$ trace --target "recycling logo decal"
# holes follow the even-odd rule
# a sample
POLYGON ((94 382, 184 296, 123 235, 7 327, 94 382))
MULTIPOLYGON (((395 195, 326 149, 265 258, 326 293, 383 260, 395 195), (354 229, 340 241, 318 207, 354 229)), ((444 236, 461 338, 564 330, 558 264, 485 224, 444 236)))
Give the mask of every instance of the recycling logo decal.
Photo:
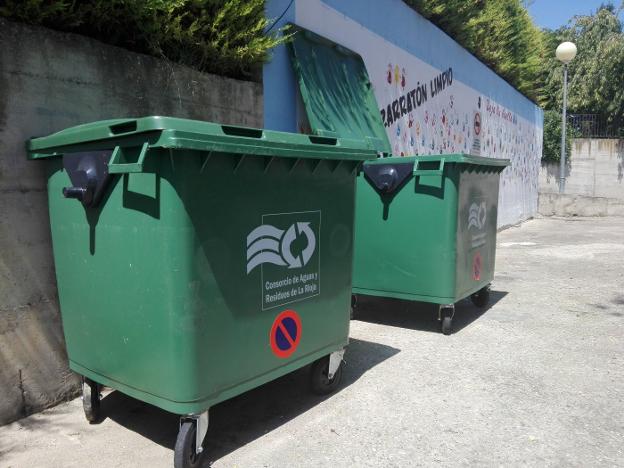
POLYGON ((262 222, 250 231, 246 239, 246 272, 248 276, 254 276, 259 273, 261 277, 263 310, 309 298, 320 294, 320 243, 321 211, 308 211, 304 212, 269 214, 262 216, 262 222))
POLYGON ((309 262, 316 247, 316 237, 310 226, 310 222, 298 222, 293 224, 285 231, 279 229, 270 225, 262 225, 252 231, 247 237, 247 271, 248 275, 254 268, 264 263, 269 263, 280 266, 286 266, 291 269, 303 267, 309 262), (307 246, 296 256, 294 256, 291 247, 294 241, 298 238, 301 233, 307 238, 307 246))
POLYGON ((486 201, 482 201, 478 204, 473 202, 469 209, 468 230, 473 227, 480 230, 485 226, 487 214, 486 205, 486 201))

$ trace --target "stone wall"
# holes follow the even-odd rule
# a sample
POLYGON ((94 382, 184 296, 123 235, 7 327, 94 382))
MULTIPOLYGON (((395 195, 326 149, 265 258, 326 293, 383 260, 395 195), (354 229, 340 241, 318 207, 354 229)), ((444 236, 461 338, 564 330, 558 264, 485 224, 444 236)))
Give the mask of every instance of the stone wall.
POLYGON ((77 124, 104 119, 150 115, 166 115, 261 127, 263 102, 261 85, 204 74, 171 63, 103 44, 87 38, 9 22, 0 19, 0 425, 37 411, 76 394, 78 381, 68 369, 59 312, 50 237, 43 162, 26 161, 25 141, 32 136, 42 136, 77 124))

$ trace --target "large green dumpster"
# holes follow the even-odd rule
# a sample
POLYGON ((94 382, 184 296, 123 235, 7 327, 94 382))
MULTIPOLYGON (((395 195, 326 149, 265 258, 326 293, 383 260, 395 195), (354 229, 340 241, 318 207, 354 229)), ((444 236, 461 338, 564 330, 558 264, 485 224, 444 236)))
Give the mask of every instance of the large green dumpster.
POLYGON ((443 333, 451 333, 455 302, 470 295, 476 306, 486 306, 489 295, 489 285, 493 279, 496 241, 499 174, 508 164, 507 160, 454 154, 450 155, 413 157, 392 157, 366 163, 357 184, 353 293, 430 302, 440 304, 439 316, 443 333))
POLYGON ((357 293, 440 303, 439 316, 443 332, 450 334, 455 301, 471 295, 475 304, 484 305, 487 301, 494 268, 499 174, 510 161, 459 154, 411 157, 391 157, 391 149, 363 60, 358 54, 302 28, 294 27, 295 36, 290 46, 293 62, 310 128, 317 135, 338 135, 364 139, 376 148, 382 158, 364 164, 357 183, 353 297, 352 306, 356 305, 357 293))
POLYGON ((47 159, 50 221, 60 304, 70 367, 85 378, 84 391, 85 410, 89 420, 98 419, 99 386, 106 385, 183 417, 175 453, 176 467, 195 463, 207 428, 207 408, 312 362, 311 387, 320 394, 333 390, 340 379, 342 354, 348 340, 354 212, 355 173, 363 160, 376 157, 374 151, 355 141, 274 132, 172 118, 148 117, 135 119, 103 121, 72 128, 29 142, 30 159, 47 159))

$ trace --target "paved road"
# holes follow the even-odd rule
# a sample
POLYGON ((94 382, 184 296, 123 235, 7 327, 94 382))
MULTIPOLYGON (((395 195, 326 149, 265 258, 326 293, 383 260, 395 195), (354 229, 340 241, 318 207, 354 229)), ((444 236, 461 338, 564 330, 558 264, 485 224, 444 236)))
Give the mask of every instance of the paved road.
MULTIPOLYGON (((538 219, 500 233, 492 307, 482 313, 465 300, 457 306, 456 333, 448 338, 438 333, 434 307, 397 301, 364 301, 360 319, 353 322, 342 391, 322 400, 307 394, 307 374, 301 370, 212 409, 208 450, 216 468, 227 467, 488 465, 579 466, 624 466, 624 218, 538 219)), ((171 466, 178 418, 113 392, 103 400, 108 419, 90 427, 84 419, 78 399, 0 429, 0 467, 80 467, 171 466)))

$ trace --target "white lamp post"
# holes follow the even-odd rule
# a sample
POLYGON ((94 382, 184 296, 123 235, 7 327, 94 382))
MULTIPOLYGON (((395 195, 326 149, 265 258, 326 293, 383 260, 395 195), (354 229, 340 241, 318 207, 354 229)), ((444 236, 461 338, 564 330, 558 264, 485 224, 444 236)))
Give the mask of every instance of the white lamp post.
POLYGON ((564 194, 565 186, 565 170, 566 148, 565 142, 566 140, 566 118, 567 96, 567 64, 574 59, 577 53, 577 48, 575 44, 571 42, 563 42, 556 48, 556 56, 564 65, 563 98, 562 125, 561 147, 560 168, 560 177, 559 192, 564 194))

